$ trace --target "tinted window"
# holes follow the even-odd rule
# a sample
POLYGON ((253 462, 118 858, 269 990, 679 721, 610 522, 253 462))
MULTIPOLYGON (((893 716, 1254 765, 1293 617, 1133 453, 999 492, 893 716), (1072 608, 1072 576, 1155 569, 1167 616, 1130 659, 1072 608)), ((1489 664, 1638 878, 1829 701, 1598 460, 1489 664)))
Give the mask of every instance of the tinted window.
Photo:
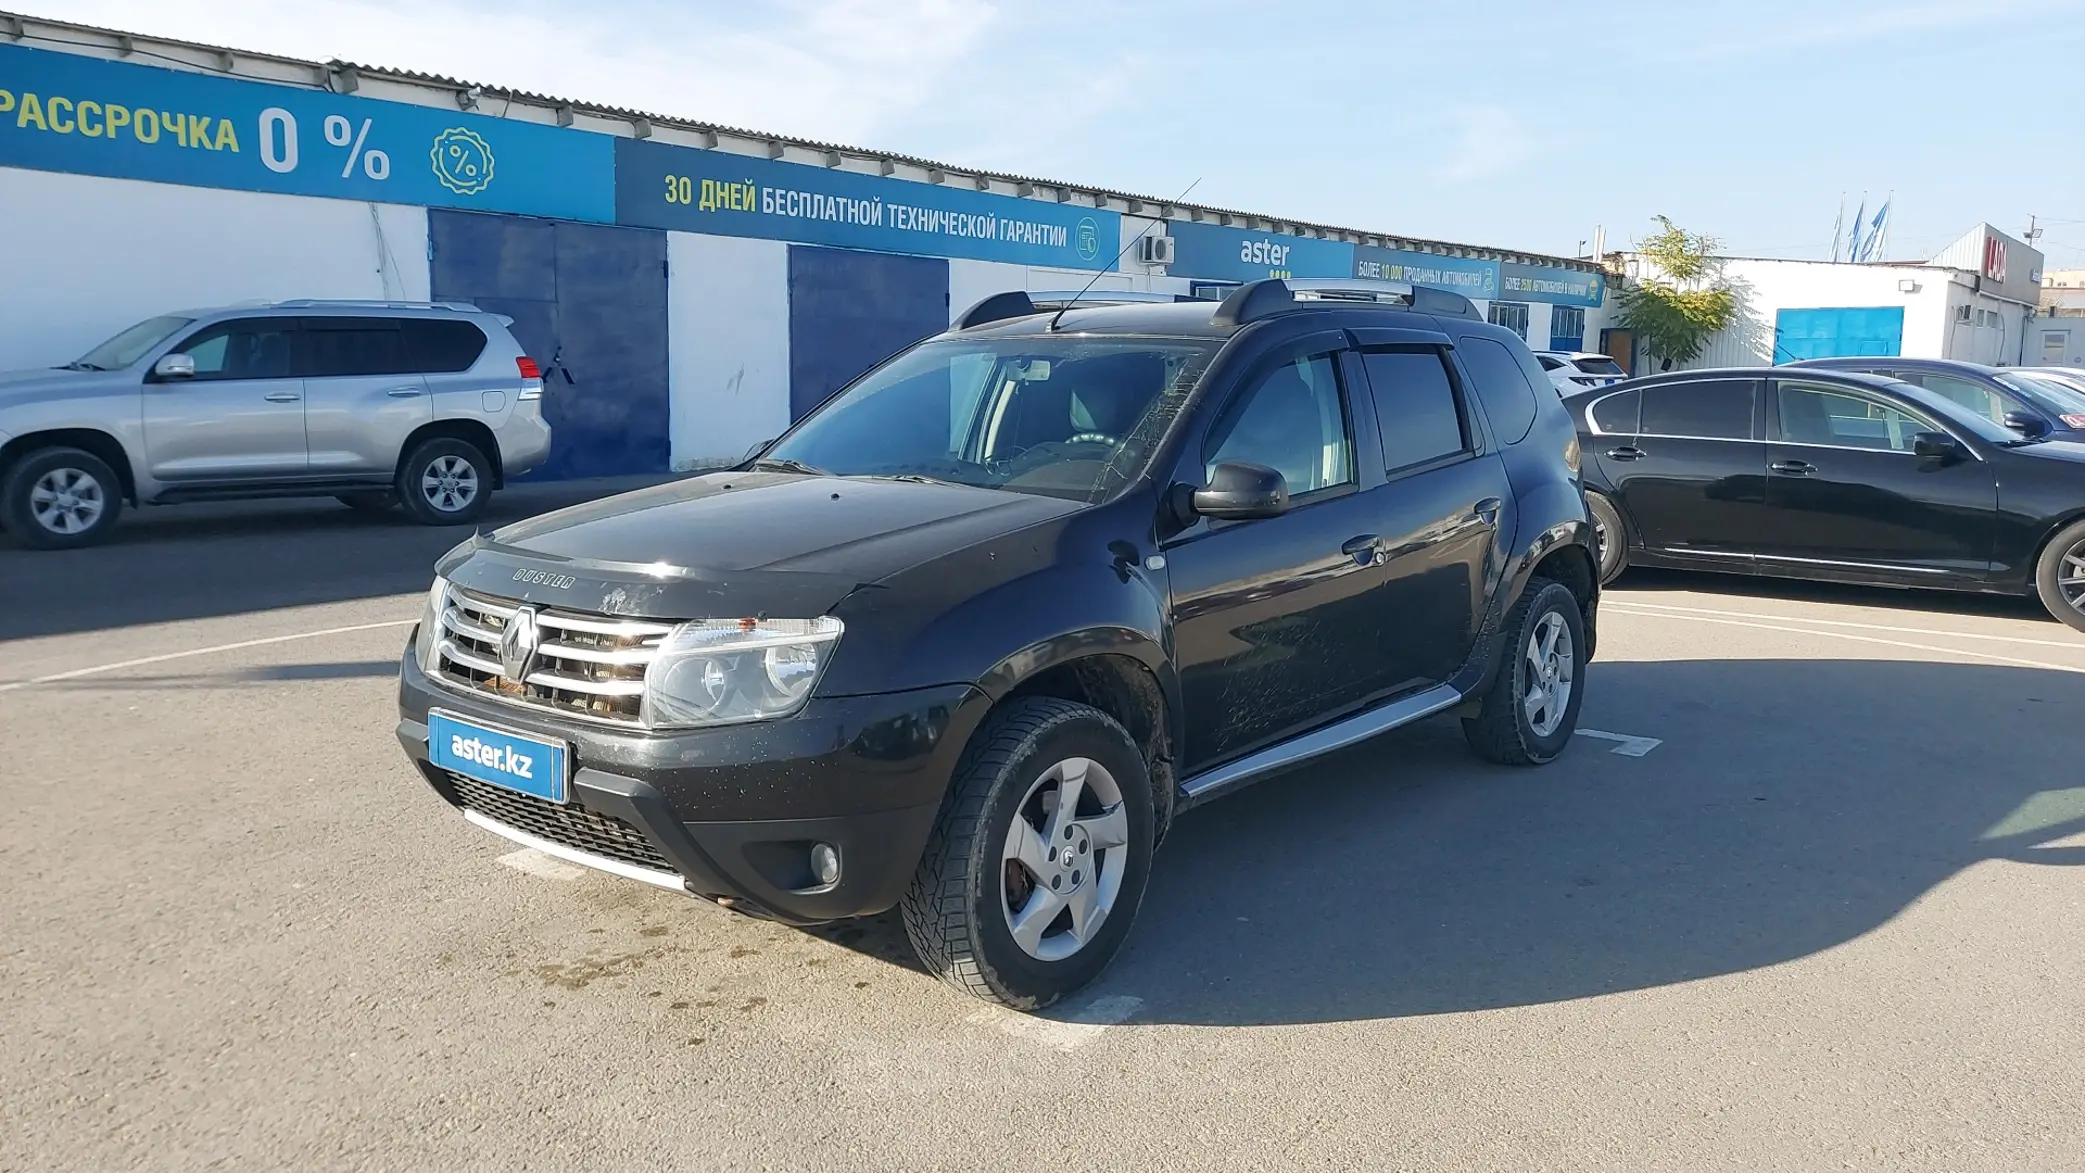
POLYGON ((419 373, 453 373, 468 370, 477 360, 487 345, 486 336, 478 326, 464 321, 433 319, 407 319, 401 325, 409 370, 419 373))
POLYGON ((2026 405, 2018 399, 1976 381, 1951 375, 1919 371, 1890 372, 1902 380, 1925 388, 1996 424, 2003 424, 2005 414, 2009 411, 2027 409, 2026 405))
POLYGON ((1553 371, 1564 365, 1562 360, 1553 358, 1546 356, 1537 356, 1540 364, 1545 371, 1553 371))
POLYGON ((1640 434, 1721 439, 1753 439, 1755 384, 1747 379, 1664 384, 1643 389, 1640 434))
POLYGON ((1616 361, 1611 358, 1594 357, 1573 360, 1579 371, 1592 375, 1615 376, 1627 374, 1616 361))
POLYGON ((418 370, 410 360, 401 321, 393 319, 326 317, 306 319, 304 326, 303 352, 298 371, 306 377, 330 377, 405 374, 418 370))
POLYGON ((1266 465, 1282 473, 1293 496, 1352 482, 1353 463, 1345 410, 1332 355, 1326 354, 1301 359, 1278 368, 1227 408, 1205 446, 1207 467, 1229 461, 1243 461, 1266 465))
POLYGON ((1407 467, 1463 451, 1468 447, 1464 420, 1441 353, 1430 348, 1364 352, 1363 361, 1374 402, 1388 471, 1407 467))
POLYGON ((1594 403, 1589 413, 1596 428, 1604 434, 1623 436, 1636 435, 1639 430, 1641 391, 1632 390, 1608 396, 1594 403))
POLYGON ((293 319, 255 318, 232 320, 204 328, 180 343, 175 352, 188 354, 196 363, 195 379, 208 381, 283 378, 291 376, 292 339, 297 335, 293 319))
MULTIPOLYGON (((1505 344, 1486 338, 1465 336, 1459 340, 1458 352, 1474 383, 1476 392, 1499 439, 1509 444, 1518 442, 1528 434, 1536 414, 1536 385, 1529 377, 1528 371, 1505 344)), ((1546 392, 1554 397, 1556 392, 1551 388, 1546 392)))
POLYGON ((1908 452, 1913 450, 1913 438, 1917 433, 1941 430, 1937 426, 1889 404, 1828 385, 1809 385, 1783 382, 1777 388, 1776 404, 1781 439, 1794 443, 1908 452))

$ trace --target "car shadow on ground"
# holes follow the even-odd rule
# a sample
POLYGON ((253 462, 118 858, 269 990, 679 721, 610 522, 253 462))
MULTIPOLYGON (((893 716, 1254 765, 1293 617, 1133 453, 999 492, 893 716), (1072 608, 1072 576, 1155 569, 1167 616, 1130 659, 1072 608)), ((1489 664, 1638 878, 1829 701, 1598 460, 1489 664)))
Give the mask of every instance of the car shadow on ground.
POLYGON ((2028 620, 2056 627, 2062 626, 2036 598, 2019 595, 1860 586, 1802 580, 1649 568, 1629 570, 1602 590, 1615 601, 1626 601, 1639 592, 1684 591, 1707 593, 1730 599, 1765 598, 1941 614, 1976 615, 2028 620))
MULTIPOLYGON (((13 604, 0 610, 0 641, 212 617, 425 591, 435 559, 471 534, 472 527, 422 527, 398 513, 364 514, 325 499, 162 507, 129 513, 107 545, 59 552, 25 550, 0 538, 0 597, 13 604)), ((487 530, 545 512, 676 478, 661 476, 518 484, 495 494, 477 528, 487 530)))
MULTIPOLYGON (((1873 931, 1959 871, 1986 860, 2085 867, 2085 847, 2044 845, 2085 831, 2085 785, 2077 784, 2074 737, 2059 734, 2085 706, 2085 674, 1900 661, 1702 661, 1597 663, 1591 670, 1586 726, 1666 739, 1645 758, 1615 756, 1606 743, 1582 738, 1552 766, 1529 770, 1484 766, 1469 755, 1454 720, 1436 720, 1360 747, 1316 768, 1273 779, 1185 817, 1159 855, 1152 885, 1122 957, 1089 993, 1043 1015, 1077 1017, 1080 1004, 1117 994, 1142 998, 1135 1022, 1210 1025, 1296 1024, 1379 1019, 1541 1004, 1712 978, 1801 959, 1873 931)), ((894 915, 821 930, 820 936, 913 967, 894 915)))

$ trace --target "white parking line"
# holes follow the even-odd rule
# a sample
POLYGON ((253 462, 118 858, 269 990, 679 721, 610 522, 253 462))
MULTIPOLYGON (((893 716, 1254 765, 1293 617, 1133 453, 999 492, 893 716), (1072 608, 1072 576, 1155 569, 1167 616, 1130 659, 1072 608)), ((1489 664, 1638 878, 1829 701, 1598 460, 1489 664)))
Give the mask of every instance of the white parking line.
POLYGON ((2001 642, 2073 650, 2085 650, 2085 640, 2065 641, 1887 625, 1779 614, 1740 612, 1690 607, 1625 599, 1609 599, 1607 604, 1623 609, 1648 609, 1693 616, 1769 621, 1794 622, 1890 633, 2001 642))
POLYGON ((257 639, 157 655, 95 666, 0 684, 0 693, 182 659, 334 635, 411 626, 416 620, 399 620, 339 627, 257 639))
POLYGON ((1641 758, 1663 743, 1661 739, 1620 734, 1597 730, 1581 728, 1576 731, 1578 735, 1618 743, 1609 752, 1619 755, 1641 758))
POLYGON ((1640 608, 1634 605, 1604 607, 1621 613, 1681 622, 1705 623, 1808 636, 1823 636, 1896 648, 1970 657, 1996 662, 2061 672, 2085 674, 2085 667, 2016 658, 1964 648, 1942 646, 1879 638, 1846 631, 1754 622, 1640 608))
POLYGON ((525 848, 497 857, 496 862, 521 872, 542 878, 564 882, 574 881, 583 874, 583 869, 557 860, 533 848, 525 848))
POLYGON ((1128 1020, 1143 1006, 1143 999, 1134 996, 1114 995, 1097 999, 1089 1004, 1066 1011, 1061 1019, 1046 1019, 998 1008, 987 1008, 970 1015, 968 1021, 974 1024, 995 1026, 1006 1033, 1066 1052, 1072 1051, 1100 1036, 1109 1028, 1128 1020))

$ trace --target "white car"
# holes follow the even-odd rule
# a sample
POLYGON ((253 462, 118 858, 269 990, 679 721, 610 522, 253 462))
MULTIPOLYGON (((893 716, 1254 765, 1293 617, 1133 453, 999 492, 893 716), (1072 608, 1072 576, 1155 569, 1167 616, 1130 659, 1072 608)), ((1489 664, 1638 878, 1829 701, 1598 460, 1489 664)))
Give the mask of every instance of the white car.
POLYGON ((1608 385, 1625 379, 1628 375, 1612 357, 1600 353, 1553 351, 1534 351, 1535 356, 1560 394, 1608 385))

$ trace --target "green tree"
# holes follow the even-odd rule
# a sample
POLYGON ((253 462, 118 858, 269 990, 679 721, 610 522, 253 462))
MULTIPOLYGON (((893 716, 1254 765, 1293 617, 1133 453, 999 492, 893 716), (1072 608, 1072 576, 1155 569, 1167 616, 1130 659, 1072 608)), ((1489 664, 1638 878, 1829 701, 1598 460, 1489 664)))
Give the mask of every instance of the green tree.
POLYGON ((1663 370, 1698 357, 1711 337, 1731 324, 1736 312, 1736 297, 1729 284, 1721 279, 1721 261, 1714 255, 1719 242, 1707 236, 1689 233, 1663 215, 1655 217, 1662 230, 1638 244, 1643 262, 1642 275, 1622 290, 1620 325, 1631 331, 1663 370))

